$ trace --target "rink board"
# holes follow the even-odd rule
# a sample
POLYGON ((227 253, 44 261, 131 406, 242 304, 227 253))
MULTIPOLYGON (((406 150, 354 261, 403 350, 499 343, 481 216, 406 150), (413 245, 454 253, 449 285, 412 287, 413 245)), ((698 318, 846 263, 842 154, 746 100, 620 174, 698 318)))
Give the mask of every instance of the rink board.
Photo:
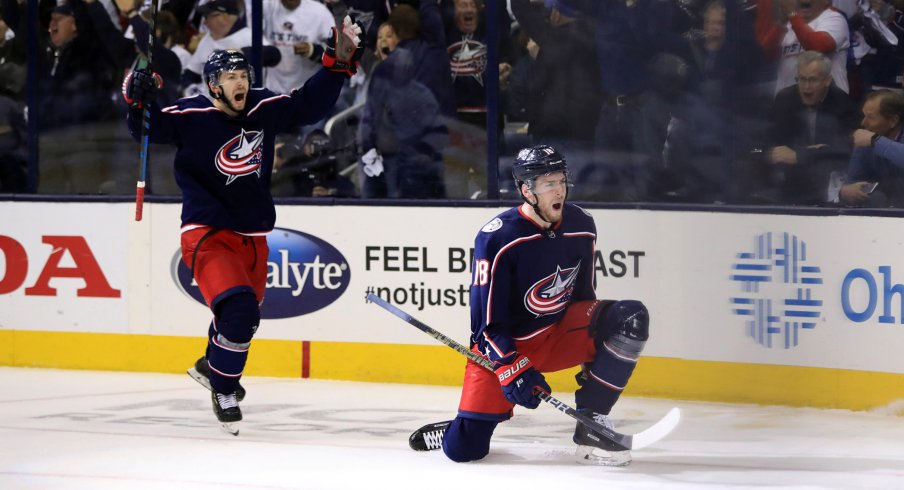
MULTIPOLYGON (((598 297, 641 299, 651 311, 651 338, 627 393, 644 396, 855 408, 870 408, 904 398, 904 364, 898 359, 904 348, 904 266, 900 254, 904 233, 892 217, 801 216, 635 210, 590 210, 598 226, 596 273, 598 297)), ((278 232, 271 236, 267 301, 246 374, 452 385, 461 383, 461 356, 363 299, 373 291, 459 342, 467 343, 469 320, 467 290, 471 280, 469 265, 473 234, 502 208, 440 208, 345 206, 279 206, 278 232)), ((131 203, 0 203, 0 365, 169 372, 179 372, 201 354, 210 313, 199 301, 179 257, 179 205, 146 204, 144 222, 133 223, 131 203)), ((557 390, 573 387, 572 372, 552 376, 557 390)))

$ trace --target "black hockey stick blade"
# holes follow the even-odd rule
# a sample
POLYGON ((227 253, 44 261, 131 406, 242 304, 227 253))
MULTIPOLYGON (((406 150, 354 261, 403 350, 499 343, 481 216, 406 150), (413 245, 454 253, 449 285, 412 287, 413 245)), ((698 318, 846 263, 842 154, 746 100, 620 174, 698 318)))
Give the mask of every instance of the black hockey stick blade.
MULTIPOLYGON (((631 435, 623 434, 608 428, 579 412, 570 406, 546 393, 540 392, 539 398, 557 409, 607 438, 624 449, 640 449, 656 442, 668 435, 680 423, 680 409, 676 407, 672 408, 665 416, 650 427, 638 433, 631 435)), ((455 350, 486 369, 493 370, 492 362, 485 358, 480 356, 461 344, 430 327, 397 307, 389 303, 373 293, 368 293, 366 298, 406 322, 433 337, 447 346, 455 350)))

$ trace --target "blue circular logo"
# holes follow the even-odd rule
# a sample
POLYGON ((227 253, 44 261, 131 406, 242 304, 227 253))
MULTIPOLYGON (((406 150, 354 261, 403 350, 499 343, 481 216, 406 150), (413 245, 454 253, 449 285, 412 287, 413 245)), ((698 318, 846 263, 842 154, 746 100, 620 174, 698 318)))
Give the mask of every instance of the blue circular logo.
POLYGON ((753 251, 738 253, 729 278, 739 286, 740 293, 730 298, 733 314, 745 318, 746 334, 762 346, 770 348, 779 347, 788 349, 798 346, 800 331, 815 329, 823 303, 819 291, 823 282, 820 267, 809 262, 807 243, 790 233, 774 233, 768 232, 755 237, 753 251))
MULTIPOLYGON (((344 256, 333 246, 320 238, 298 231, 276 227, 266 238, 270 250, 267 263, 268 272, 265 298, 261 310, 261 317, 267 319, 288 318, 302 315, 322 309, 337 300, 347 288, 350 281, 350 268, 344 256)), ((194 281, 191 272, 181 259, 181 252, 177 251, 172 262, 172 272, 175 282, 184 293, 202 304, 206 305, 200 290, 194 281)))

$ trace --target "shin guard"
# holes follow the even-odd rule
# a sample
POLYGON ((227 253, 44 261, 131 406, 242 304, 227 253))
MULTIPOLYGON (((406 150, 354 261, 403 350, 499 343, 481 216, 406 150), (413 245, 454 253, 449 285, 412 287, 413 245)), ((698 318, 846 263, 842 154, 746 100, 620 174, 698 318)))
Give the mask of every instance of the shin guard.
POLYGON ((649 315, 643 304, 638 301, 616 301, 608 306, 598 319, 594 331, 597 342, 597 352, 593 361, 583 366, 583 370, 577 377, 580 387, 576 394, 576 403, 578 408, 588 408, 598 413, 608 414, 619 397, 631 376, 648 337, 649 315))
POLYGON ((207 351, 207 358, 210 369, 210 384, 214 391, 220 393, 233 393, 237 388, 247 360, 250 343, 260 321, 258 304, 253 294, 241 293, 223 299, 217 307, 217 315, 211 326, 207 351))

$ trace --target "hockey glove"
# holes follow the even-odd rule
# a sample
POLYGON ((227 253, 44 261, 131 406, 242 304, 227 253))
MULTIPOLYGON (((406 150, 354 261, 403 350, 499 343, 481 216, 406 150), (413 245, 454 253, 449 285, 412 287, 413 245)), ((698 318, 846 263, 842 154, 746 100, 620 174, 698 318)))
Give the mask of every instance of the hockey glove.
POLYGON ((495 372, 499 380, 505 398, 510 402, 531 409, 536 409, 541 400, 536 392, 542 391, 548 394, 551 390, 543 375, 532 366, 530 361, 526 356, 514 353, 495 362, 495 372))
POLYGON ((364 51, 363 38, 362 40, 363 27, 361 23, 352 20, 351 16, 346 16, 339 31, 335 27, 331 28, 331 34, 322 58, 322 65, 329 70, 345 74, 350 77, 356 73, 358 66, 358 62, 363 55, 364 51))
POLYGON ((145 69, 134 70, 123 80, 122 90, 123 98, 130 108, 139 109, 143 107, 155 99, 158 93, 163 87, 163 81, 159 74, 145 69))

